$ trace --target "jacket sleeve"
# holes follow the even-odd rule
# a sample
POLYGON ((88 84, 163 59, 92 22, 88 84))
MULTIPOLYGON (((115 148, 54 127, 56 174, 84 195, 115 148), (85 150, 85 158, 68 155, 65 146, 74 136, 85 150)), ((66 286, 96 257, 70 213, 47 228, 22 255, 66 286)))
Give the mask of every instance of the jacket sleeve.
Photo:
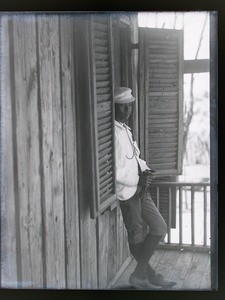
POLYGON ((142 172, 146 170, 150 170, 150 168, 148 167, 146 162, 138 157, 138 161, 142 172))

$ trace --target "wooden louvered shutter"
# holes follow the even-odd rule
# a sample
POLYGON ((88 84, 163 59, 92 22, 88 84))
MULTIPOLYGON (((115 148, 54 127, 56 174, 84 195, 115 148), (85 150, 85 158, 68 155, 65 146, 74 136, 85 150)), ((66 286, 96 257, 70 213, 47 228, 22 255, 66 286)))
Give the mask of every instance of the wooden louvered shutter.
POLYGON ((102 212, 116 200, 115 191, 115 162, 114 139, 114 118, 113 95, 113 72, 112 53, 113 49, 112 40, 112 24, 110 16, 96 16, 91 19, 90 37, 91 61, 92 85, 92 90, 94 105, 94 121, 96 125, 96 135, 95 139, 97 152, 96 153, 96 170, 97 192, 97 199, 93 200, 92 211, 91 216, 94 218, 98 214, 102 212))
POLYGON ((157 171, 156 174, 160 176, 181 174, 182 168, 182 146, 183 138, 182 134, 183 118, 182 120, 183 109, 182 105, 183 101, 183 74, 182 70, 183 56, 183 31, 179 30, 154 29, 144 28, 140 28, 139 34, 140 44, 139 48, 140 74, 139 94, 141 121, 140 125, 141 131, 141 147, 145 158, 149 166, 157 171))

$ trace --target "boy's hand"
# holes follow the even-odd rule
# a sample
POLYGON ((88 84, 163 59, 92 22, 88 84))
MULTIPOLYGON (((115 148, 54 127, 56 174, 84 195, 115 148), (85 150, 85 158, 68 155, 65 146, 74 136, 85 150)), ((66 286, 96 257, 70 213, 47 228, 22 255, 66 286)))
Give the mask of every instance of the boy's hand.
POLYGON ((154 171, 152 170, 146 170, 141 174, 138 185, 142 187, 142 188, 146 188, 149 187, 149 186, 153 180, 154 178, 154 171))

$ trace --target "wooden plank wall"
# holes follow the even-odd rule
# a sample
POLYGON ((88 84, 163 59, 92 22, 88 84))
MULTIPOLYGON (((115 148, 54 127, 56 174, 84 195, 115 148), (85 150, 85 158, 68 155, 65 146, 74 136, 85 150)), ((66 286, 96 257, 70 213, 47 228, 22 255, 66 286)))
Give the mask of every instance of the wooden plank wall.
POLYGON ((2 16, 1 21, 1 39, 2 51, 2 62, 0 75, 1 81, 1 99, 6 99, 1 102, 1 151, 2 149, 1 158, 1 263, 1 279, 5 287, 10 287, 14 288, 17 287, 18 278, 17 273, 17 256, 16 249, 17 245, 16 234, 16 226, 15 222, 16 218, 15 203, 15 192, 13 187, 15 187, 14 168, 13 145, 12 116, 11 93, 10 85, 8 83, 10 82, 9 55, 9 37, 8 18, 2 16))
POLYGON ((123 267, 127 260, 130 256, 128 247, 127 236, 126 230, 125 230, 119 205, 119 202, 116 207, 112 211, 108 210, 103 214, 99 216, 97 221, 99 225, 99 248, 98 252, 99 262, 99 288, 104 288, 111 283, 116 275, 123 267))
MULTIPOLYGON (((79 42, 76 29, 80 26, 79 30, 83 33, 82 23, 69 15, 21 15, 9 14, 1 18, 1 43, 3 47, 3 71, 1 75, 1 96, 4 100, 2 106, 2 133, 3 147, 2 164, 4 175, 1 183, 1 286, 5 287, 73 289, 104 288, 114 279, 129 257, 127 238, 119 206, 107 211, 95 220, 90 219, 90 205, 78 190, 82 187, 78 186, 79 158, 77 152, 79 137, 77 132, 78 104, 82 102, 78 97, 76 81, 80 71, 84 69, 84 61, 75 59, 79 42)), ((86 44, 86 36, 82 41, 86 44)))
POLYGON ((64 16, 60 18, 61 55, 62 97, 63 125, 63 144, 64 166, 64 176, 65 198, 65 230, 66 234, 65 238, 66 248, 65 258, 66 258, 67 271, 66 275, 67 279, 67 288, 80 288, 80 270, 79 249, 79 241, 80 239, 78 227, 79 229, 78 193, 77 176, 77 157, 75 149, 76 149, 77 138, 76 131, 76 125, 75 92, 75 87, 72 83, 75 81, 74 74, 74 68, 75 64, 74 59, 74 53, 73 49, 74 45, 73 18, 64 16))
POLYGON ((1 282, 2 286, 24 287, 76 288, 80 286, 78 204, 76 181, 77 174, 76 161, 75 113, 73 85, 73 49, 72 20, 67 17, 35 15, 20 16, 9 15, 2 18, 2 38, 4 42, 4 77, 2 81, 5 100, 3 105, 4 141, 4 149, 5 175, 2 186, 2 224, 2 257, 1 282))
POLYGON ((10 20, 11 53, 13 58, 11 62, 11 77, 13 84, 12 88, 15 93, 11 99, 12 103, 14 140, 15 159, 17 175, 17 182, 15 191, 16 197, 16 208, 18 217, 16 226, 20 229, 19 236, 20 234, 21 269, 18 269, 19 275, 18 279, 22 287, 25 285, 31 286, 34 281, 37 286, 41 286, 43 278, 42 249, 42 242, 40 233, 42 228, 41 209, 41 200, 40 159, 39 152, 40 142, 39 138, 38 101, 38 93, 36 49, 35 18, 26 18, 21 24, 20 17, 16 17, 13 21, 10 20))

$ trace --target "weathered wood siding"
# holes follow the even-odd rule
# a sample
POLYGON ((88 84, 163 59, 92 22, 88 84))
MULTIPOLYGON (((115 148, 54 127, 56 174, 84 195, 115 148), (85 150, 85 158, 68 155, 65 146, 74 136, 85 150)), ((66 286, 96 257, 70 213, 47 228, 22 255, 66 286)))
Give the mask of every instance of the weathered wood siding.
POLYGON ((75 79, 74 70, 75 66, 74 59, 74 43, 73 20, 71 17, 60 17, 60 24, 61 50, 61 68, 62 96, 62 104, 63 140, 64 175, 65 203, 64 211, 65 213, 65 243, 66 267, 67 288, 80 288, 80 270, 79 247, 80 236, 79 235, 79 218, 78 203, 77 168, 77 164, 76 143, 77 145, 75 106, 75 88, 74 83, 75 79))
MULTIPOLYGON (((1 213, 1 287, 44 288, 83 288, 106 288, 129 260, 127 237, 118 203, 94 219, 90 219, 90 204, 85 196, 85 182, 77 180, 84 174, 80 168, 79 143, 87 137, 79 135, 79 118, 82 118, 83 100, 78 78, 80 74, 89 68, 89 61, 84 61, 77 56, 77 49, 83 45, 83 53, 88 52, 88 45, 83 24, 85 18, 73 15, 33 14, 20 15, 10 14, 1 17, 2 70, 1 75, 2 120, 1 133, 2 142, 1 213), (82 33, 78 39, 78 30, 82 33)), ((86 82, 82 83, 84 92, 90 83, 86 82)), ((90 178, 83 177, 88 185, 90 178)))
POLYGON ((0 72, 1 84, 1 99, 5 99, 1 103, 1 137, 2 141, 1 145, 2 149, 1 164, 1 176, 1 185, 1 263, 1 278, 5 287, 17 287, 18 278, 17 273, 17 255, 16 251, 17 245, 16 234, 16 227, 15 190, 15 176, 13 150, 13 141, 12 118, 11 88, 10 84, 10 72, 9 63, 10 59, 9 48, 9 37, 8 18, 1 18, 1 26, 2 64, 2 71, 0 72))
POLYGON ((5 133, 4 148, 4 171, 6 175, 3 180, 2 223, 2 232, 4 237, 2 241, 2 286, 66 288, 70 287, 79 287, 80 278, 79 261, 79 246, 78 203, 76 181, 77 174, 76 161, 75 113, 73 89, 73 63, 72 19, 67 17, 35 15, 18 16, 10 15, 1 18, 4 55, 3 65, 5 70, 2 89, 6 97, 3 101, 3 120, 5 133), (70 34, 69 40, 65 42, 66 34, 70 34))

